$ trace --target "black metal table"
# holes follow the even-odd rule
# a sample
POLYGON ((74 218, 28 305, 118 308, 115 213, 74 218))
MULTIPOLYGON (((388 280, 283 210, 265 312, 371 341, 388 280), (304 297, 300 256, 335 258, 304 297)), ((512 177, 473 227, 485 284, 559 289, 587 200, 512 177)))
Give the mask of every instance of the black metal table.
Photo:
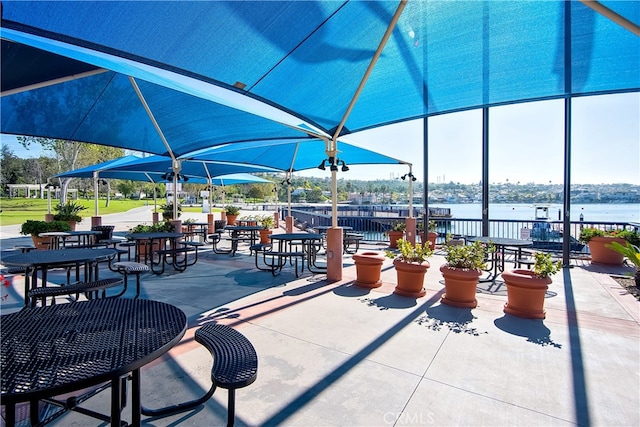
POLYGON ((529 240, 514 239, 508 238, 488 237, 485 236, 481 237, 467 237, 466 240, 473 242, 480 242, 484 244, 492 244, 495 246, 498 257, 495 256, 491 259, 492 263, 491 269, 489 270, 490 276, 481 280, 489 281, 493 281, 504 271, 505 263, 505 249, 508 247, 516 248, 517 252, 515 259, 521 258, 522 248, 531 247, 533 246, 533 242, 529 240))
POLYGON ((87 248, 77 249, 71 249, 51 250, 36 250, 9 256, 2 259, 1 263, 6 266, 25 267, 25 306, 28 306, 28 294, 30 290, 37 287, 37 280, 38 270, 40 270, 42 285, 46 287, 47 279, 47 273, 49 269, 61 266, 65 266, 73 264, 77 267, 81 264, 85 264, 84 273, 84 281, 90 281, 93 279, 98 279, 97 268, 94 275, 92 266, 99 262, 112 259, 117 255, 117 250, 108 248, 96 249, 87 248))
POLYGON ((132 372, 132 425, 140 426, 141 419, 140 376, 139 369, 165 353, 181 340, 186 330, 187 320, 183 311, 172 305, 151 300, 115 299, 103 299, 24 309, 16 313, 1 316, 2 327, 0 344, 1 390, 2 404, 6 406, 6 426, 14 426, 16 421, 15 404, 30 401, 30 413, 32 425, 38 422, 38 399, 63 406, 63 410, 75 410, 104 420, 108 418, 112 426, 120 426, 126 385, 120 380, 132 372), (70 407, 69 403, 55 401, 51 397, 98 385, 108 381, 111 387, 111 414, 107 416, 86 409, 70 407))
POLYGON ((278 234, 273 234, 269 236, 272 242, 278 242, 277 252, 286 254, 288 252, 296 253, 293 246, 297 245, 301 245, 306 255, 308 270, 314 273, 322 273, 326 272, 326 267, 316 265, 317 255, 319 249, 322 245, 323 235, 318 233, 280 233, 278 234))
POLYGON ((226 226, 225 229, 231 232, 231 253, 233 257, 237 251, 239 242, 244 241, 249 243, 249 245, 254 245, 258 239, 258 233, 263 227, 259 226, 239 225, 235 225, 231 226, 226 226))
POLYGON ((153 260, 153 253, 160 249, 165 249, 167 239, 175 245, 176 241, 184 236, 182 233, 170 232, 144 232, 140 233, 131 233, 124 236, 128 239, 134 241, 136 245, 135 252, 135 261, 145 263, 149 260, 153 260))

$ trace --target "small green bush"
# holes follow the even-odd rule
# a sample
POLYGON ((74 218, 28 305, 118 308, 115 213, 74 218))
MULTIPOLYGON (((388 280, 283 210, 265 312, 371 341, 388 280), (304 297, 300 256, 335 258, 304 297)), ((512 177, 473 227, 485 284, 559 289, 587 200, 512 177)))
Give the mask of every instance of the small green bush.
POLYGON ((541 278, 545 278, 557 273, 562 267, 561 261, 553 262, 552 260, 552 256, 550 253, 534 252, 534 258, 535 262, 533 267, 533 271, 536 276, 541 278))
POLYGON ((28 220, 22 224, 20 232, 23 235, 28 235, 37 236, 41 233, 50 232, 66 232, 71 231, 71 227, 67 221, 54 221, 50 222, 34 220, 28 220))
POLYGON ((129 233, 136 233, 157 232, 174 232, 174 226, 170 222, 166 221, 150 225, 142 224, 137 225, 129 230, 129 233))
POLYGON ((82 222, 82 217, 78 214, 82 211, 87 209, 86 207, 80 204, 70 201, 64 204, 59 204, 54 208, 56 212, 52 218, 56 221, 69 221, 82 222))
POLYGON ((488 246, 480 242, 475 242, 469 245, 448 245, 444 246, 444 250, 446 251, 445 258, 450 268, 473 269, 480 270, 485 268, 486 264, 486 259, 488 252, 493 250, 493 245, 488 246))
POLYGON ((233 205, 228 205, 224 208, 227 215, 239 215, 240 211, 241 210, 237 207, 233 205))
POLYGON ((397 243, 399 254, 388 250, 384 252, 388 258, 397 258, 408 263, 416 263, 421 264, 434 253, 429 246, 429 242, 425 242, 424 244, 417 243, 413 244, 405 239, 399 239, 397 243))
POLYGON ((580 233, 579 240, 587 244, 593 237, 616 237, 624 239, 633 245, 638 246, 640 245, 640 233, 636 231, 630 230, 603 230, 596 228, 591 227, 587 227, 582 229, 580 233))

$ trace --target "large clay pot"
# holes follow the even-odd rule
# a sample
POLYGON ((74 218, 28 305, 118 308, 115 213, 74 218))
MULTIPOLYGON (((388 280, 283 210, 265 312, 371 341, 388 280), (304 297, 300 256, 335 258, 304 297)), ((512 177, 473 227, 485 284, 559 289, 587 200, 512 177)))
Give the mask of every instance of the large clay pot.
POLYGON ((76 221, 67 221, 71 229, 71 231, 76 231, 76 221))
POLYGON ((236 220, 238 215, 234 215, 226 214, 226 220, 228 225, 236 225, 236 220))
POLYGON ((353 285, 365 288, 376 288, 382 285, 381 276, 381 270, 385 257, 378 252, 368 251, 370 252, 365 252, 357 253, 352 256, 356 266, 356 280, 353 285))
POLYGON ((504 307, 504 312, 519 317, 534 319, 545 319, 544 300, 548 286, 552 281, 550 277, 540 278, 534 275, 533 271, 524 269, 517 269, 504 271, 502 277, 507 287, 507 302, 504 307))
POLYGON ((606 247, 605 245, 613 242, 617 242, 624 246, 626 244, 626 240, 618 237, 602 237, 598 236, 590 239, 588 243, 589 249, 591 253, 591 262, 596 263, 618 265, 622 265, 624 257, 623 255, 613 250, 606 247))
POLYGON ((431 266, 426 260, 422 264, 408 263, 396 258, 393 263, 395 267, 397 275, 397 284, 394 290, 394 293, 399 295, 416 298, 422 297, 426 294, 426 290, 424 288, 424 278, 428 268, 431 266))
POLYGON ((31 237, 34 244, 34 247, 38 250, 46 250, 50 249, 51 242, 51 238, 49 237, 41 237, 32 235, 31 237))
POLYGON ((272 230, 270 229, 261 229, 260 231, 259 229, 260 239, 260 243, 262 244, 266 244, 270 243, 271 239, 268 237, 272 234, 272 230))
POLYGON ((438 232, 428 232, 425 237, 425 232, 421 233, 421 240, 423 243, 427 241, 429 242, 429 248, 433 250, 434 249, 435 249, 436 240, 438 236, 438 232))
POLYGON ((479 278, 482 273, 481 270, 452 268, 447 263, 439 267, 445 282, 445 294, 441 297, 441 302, 447 305, 463 308, 475 308, 477 305, 476 295, 479 278))
POLYGON ((389 247, 393 249, 397 249, 397 241, 403 238, 404 234, 404 231, 396 231, 390 230, 392 231, 388 231, 389 239, 390 239, 390 243, 389 247))

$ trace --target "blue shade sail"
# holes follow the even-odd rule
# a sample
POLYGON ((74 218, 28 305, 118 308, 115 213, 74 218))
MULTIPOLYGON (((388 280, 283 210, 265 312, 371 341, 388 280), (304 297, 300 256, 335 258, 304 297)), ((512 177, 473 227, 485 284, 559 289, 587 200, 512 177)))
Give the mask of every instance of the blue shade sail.
MULTIPOLYGON (((325 150, 325 144, 322 140, 312 139, 307 140, 255 141, 229 144, 201 150, 185 155, 185 157, 195 160, 217 161, 267 166, 284 171, 298 171, 315 168, 327 157, 325 150)), ((407 164, 409 163, 339 140, 337 158, 348 165, 361 164, 407 164)))
MULTIPOLYGON (((146 181, 154 183, 163 183, 172 182, 172 179, 167 180, 165 174, 169 171, 152 171, 151 169, 155 168, 157 163, 171 165, 171 159, 160 159, 159 156, 154 156, 151 166, 145 171, 143 167, 139 166, 141 164, 146 165, 145 158, 132 155, 128 155, 120 158, 62 173, 55 176, 62 178, 93 178, 94 172, 98 172, 98 178, 111 179, 121 179, 139 181, 146 181), (121 170, 117 168, 131 165, 142 170, 137 171, 129 170, 121 170)), ((205 173, 204 176, 199 174, 192 175, 186 174, 189 183, 194 183, 220 185, 227 185, 249 183, 271 183, 272 181, 246 173, 227 173, 219 175, 211 175, 210 180, 205 173)), ((231 168, 225 170, 248 170, 243 166, 231 168)), ((217 165, 211 164, 210 172, 213 172, 217 165)), ((200 170, 192 170, 198 173, 204 172, 204 169, 200 170)), ((187 182, 180 178, 179 182, 187 182)), ((188 164, 186 169, 191 170, 188 164)), ((249 169, 255 170, 258 168, 251 168, 249 169)))
MULTIPOLYGON (((301 127, 331 134, 340 123, 398 5, 397 1, 266 1, 192 2, 148 1, 143 2, 7 1, 2 3, 2 33, 22 46, 37 47, 70 59, 67 76, 78 72, 79 62, 111 70, 105 73, 45 88, 2 97, 2 133, 51 136, 132 148, 159 154, 167 151, 130 91, 127 75, 135 76, 172 149, 178 155, 227 142, 303 137, 301 127), (248 96, 247 105, 262 101, 265 111, 249 109, 236 95, 248 96), (292 121, 275 119, 269 112, 287 114, 292 121), (237 81, 244 89, 233 88, 237 81), (52 42, 69 44, 63 48, 52 42)), ((388 124, 462 110, 536 100, 640 90, 640 37, 577 1, 409 1, 343 128, 343 135, 388 124)), ((2 89, 22 87, 47 77, 23 72, 24 68, 4 66, 12 49, 3 49, 2 89)), ((637 26, 640 22, 640 1, 604 1, 600 2, 637 26)))

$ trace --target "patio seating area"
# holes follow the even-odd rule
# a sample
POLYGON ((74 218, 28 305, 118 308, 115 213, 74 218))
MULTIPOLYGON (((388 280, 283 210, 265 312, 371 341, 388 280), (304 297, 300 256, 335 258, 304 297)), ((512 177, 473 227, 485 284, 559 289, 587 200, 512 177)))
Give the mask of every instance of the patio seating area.
MULTIPOLYGON (((577 425, 640 426, 640 345, 640 303, 610 276, 631 271, 626 267, 595 266, 581 260, 554 276, 545 301, 546 320, 524 320, 503 313, 507 290, 499 282, 479 284, 477 309, 454 308, 439 303, 444 287, 438 267, 444 263, 443 255, 432 255, 425 281, 427 296, 415 299, 392 294, 397 277, 390 258, 384 262, 381 288, 363 289, 352 285, 356 273, 351 254, 343 254, 343 279, 329 283, 324 275, 301 270, 297 279, 294 267, 287 264, 277 276, 258 270, 246 244, 233 256, 213 252, 211 243, 200 248, 198 263, 179 273, 169 268, 160 275, 148 274, 140 276, 140 298, 173 304, 187 315, 188 329, 183 339, 164 356, 141 368, 141 404, 151 409, 198 398, 210 389, 212 360, 208 350, 194 340, 195 331, 203 325, 216 323, 233 327, 250 341, 258 355, 258 375, 254 383, 235 392, 235 425, 288 426, 333 425, 366 426, 412 425, 577 425)), ((206 403, 196 409, 163 418, 143 417, 142 425, 226 425, 228 390, 218 389, 206 403)), ((24 302, 22 275, 7 275, 10 285, 2 288, 2 314, 20 310, 24 302)), ((114 236, 126 233, 130 218, 151 217, 150 208, 139 208, 127 214, 105 215, 102 223, 115 225, 114 236)), ((71 411, 49 425, 70 426, 100 425, 99 421, 71 411)), ((1 242, 3 251, 28 243, 28 237, 20 236, 13 226, 3 226, 1 242)), ((109 414, 110 393, 107 389, 82 404, 89 409, 109 414)), ((100 279, 123 278, 104 263, 100 265, 100 279)), ((48 281, 61 284, 67 279, 65 270, 50 272, 48 281)), ((29 418, 28 409, 18 406, 17 420, 29 418)), ((384 250, 380 247, 360 242, 360 250, 384 250)), ((131 402, 127 402, 122 419, 131 420, 131 402)), ((131 285, 121 299, 134 297, 137 289, 131 285)), ((108 296, 118 292, 120 288, 106 288, 108 296)))

